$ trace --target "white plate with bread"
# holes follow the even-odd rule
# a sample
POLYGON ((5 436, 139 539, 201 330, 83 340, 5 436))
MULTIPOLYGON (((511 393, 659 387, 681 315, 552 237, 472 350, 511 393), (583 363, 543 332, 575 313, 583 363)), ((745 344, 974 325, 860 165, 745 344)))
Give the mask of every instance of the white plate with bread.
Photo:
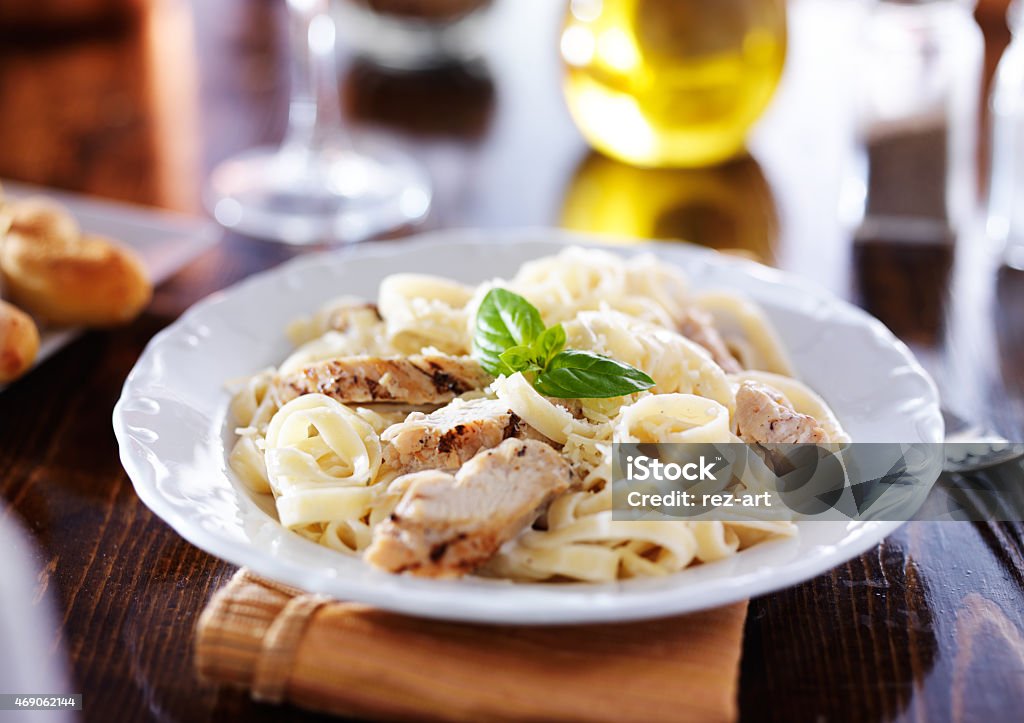
POLYGON ((149 302, 152 286, 163 281, 212 244, 219 238, 214 227, 201 219, 5 181, 0 184, 0 389, 27 373, 86 328, 111 326, 132 320, 149 302))

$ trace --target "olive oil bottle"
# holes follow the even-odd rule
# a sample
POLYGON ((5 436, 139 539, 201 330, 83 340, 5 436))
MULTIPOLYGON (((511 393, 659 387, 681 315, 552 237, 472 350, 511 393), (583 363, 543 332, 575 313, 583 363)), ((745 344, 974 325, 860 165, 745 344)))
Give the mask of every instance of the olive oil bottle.
POLYGON ((602 153, 632 164, 650 167, 695 167, 716 164, 741 153, 748 132, 769 102, 781 76, 786 52, 786 0, 572 0, 559 46, 566 65, 565 94, 575 122, 588 141, 602 153))

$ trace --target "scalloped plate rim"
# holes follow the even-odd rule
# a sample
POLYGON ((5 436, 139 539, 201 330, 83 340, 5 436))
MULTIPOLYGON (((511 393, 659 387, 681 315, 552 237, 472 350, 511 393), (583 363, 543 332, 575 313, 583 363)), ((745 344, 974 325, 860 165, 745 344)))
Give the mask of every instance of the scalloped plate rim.
MULTIPOLYGON (((494 581, 430 581, 372 572, 351 581, 319 568, 307 568, 277 559, 248 541, 237 540, 203 527, 202 521, 182 515, 160 488, 157 465, 162 464, 129 427, 125 410, 131 399, 145 399, 142 389, 154 382, 152 366, 160 350, 229 298, 288 276, 298 276, 324 264, 339 264, 348 259, 377 264, 407 252, 463 246, 549 246, 549 251, 571 243, 630 253, 648 251, 674 259, 699 260, 774 285, 798 290, 866 332, 901 358, 904 373, 924 383, 925 393, 914 403, 917 419, 927 421, 925 436, 940 442, 942 431, 936 386, 905 345, 873 316, 835 297, 810 280, 795 277, 748 260, 724 256, 711 250, 677 242, 670 246, 660 243, 539 228, 499 230, 462 229, 432 232, 400 241, 377 242, 300 256, 207 296, 153 337, 128 377, 112 417, 122 462, 141 500, 185 539, 213 555, 296 587, 362 602, 401 613, 442 619, 505 624, 559 624, 636 620, 694 611, 781 589, 822 573, 870 548, 899 526, 899 522, 839 523, 804 523, 800 525, 833 525, 835 544, 823 546, 808 564, 786 564, 779 568, 767 562, 739 575, 718 579, 702 589, 673 584, 660 590, 644 590, 646 581, 637 581, 638 592, 626 583, 553 585, 494 581), (601 242, 613 239, 630 245, 612 248, 601 242)), ((765 557, 791 541, 767 542, 733 557, 732 562, 757 550, 765 557)), ((669 577, 682 579, 687 570, 669 577)), ((297 538, 280 527, 281 535, 297 538)), ((238 494, 236 481, 228 482, 238 494)), ((721 562, 699 567, 709 569, 721 562)))

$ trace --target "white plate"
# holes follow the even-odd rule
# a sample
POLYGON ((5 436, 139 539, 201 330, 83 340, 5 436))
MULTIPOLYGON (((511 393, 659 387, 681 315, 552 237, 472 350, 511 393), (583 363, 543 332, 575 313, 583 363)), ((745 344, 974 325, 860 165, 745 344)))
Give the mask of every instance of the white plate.
MULTIPOLYGON (((288 321, 343 293, 375 298, 379 282, 397 270, 439 274, 470 282, 512 274, 523 261, 559 251, 560 244, 592 242, 596 239, 549 230, 501 232, 442 232, 408 241, 365 245, 339 253, 305 256, 207 298, 152 340, 127 380, 113 419, 122 461, 142 500, 190 542, 217 556, 271 578, 308 590, 420 616, 495 623, 542 624, 629 620, 674 614, 715 606, 786 587, 819 574, 873 546, 898 525, 891 523, 802 523, 796 539, 768 542, 722 561, 695 567, 667 577, 610 584, 530 584, 478 579, 435 581, 388 574, 294 534, 277 524, 270 498, 251 495, 228 469, 226 454, 233 437, 225 419, 229 398, 223 382, 280 362, 290 350, 282 331, 288 321)), ((733 288, 760 302, 778 327, 801 377, 827 399, 850 434, 860 441, 941 441, 943 429, 935 386, 904 345, 875 319, 808 283, 752 263, 683 244, 659 244, 619 251, 648 250, 687 269, 695 287, 733 288)))
MULTIPOLYGON (((217 241, 218 233, 211 223, 198 218, 122 203, 98 199, 2 180, 3 195, 9 199, 21 199, 32 196, 43 196, 64 205, 86 233, 101 235, 122 242, 140 254, 155 285, 165 280, 217 241)), ((75 328, 58 329, 42 328, 41 332, 40 349, 35 362, 36 366, 79 335, 83 330, 75 328)), ((0 383, 0 391, 6 387, 0 383)))

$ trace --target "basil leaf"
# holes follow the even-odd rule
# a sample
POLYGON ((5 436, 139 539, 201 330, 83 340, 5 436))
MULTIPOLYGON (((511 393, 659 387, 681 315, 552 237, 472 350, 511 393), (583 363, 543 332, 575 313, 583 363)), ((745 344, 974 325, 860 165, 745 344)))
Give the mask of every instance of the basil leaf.
POLYGON ((633 367, 604 356, 584 351, 563 351, 554 356, 545 370, 538 375, 534 383, 535 389, 546 396, 558 398, 606 398, 622 396, 651 388, 655 383, 647 374, 633 367))
POLYGON ((477 312, 475 320, 475 330, 472 346, 473 355, 488 372, 496 376, 511 373, 511 369, 499 359, 504 350, 517 346, 529 345, 544 332, 544 325, 538 310, 524 298, 506 289, 494 288, 486 294, 477 312))
POLYGON ((583 351, 563 351, 568 338, 561 323, 545 330, 539 311, 522 296, 501 288, 493 288, 486 294, 477 312, 472 347, 473 355, 487 371, 496 376, 520 371, 538 372, 533 384, 540 393, 559 398, 600 398, 617 397, 654 387, 654 381, 641 371, 607 357, 583 351))
POLYGON ((532 347, 537 363, 542 367, 546 366, 558 352, 562 351, 565 346, 567 338, 564 328, 560 323, 547 329, 533 342, 532 347))
POLYGON ((507 349, 499 355, 499 360, 514 372, 538 368, 533 349, 531 346, 521 345, 507 349))

